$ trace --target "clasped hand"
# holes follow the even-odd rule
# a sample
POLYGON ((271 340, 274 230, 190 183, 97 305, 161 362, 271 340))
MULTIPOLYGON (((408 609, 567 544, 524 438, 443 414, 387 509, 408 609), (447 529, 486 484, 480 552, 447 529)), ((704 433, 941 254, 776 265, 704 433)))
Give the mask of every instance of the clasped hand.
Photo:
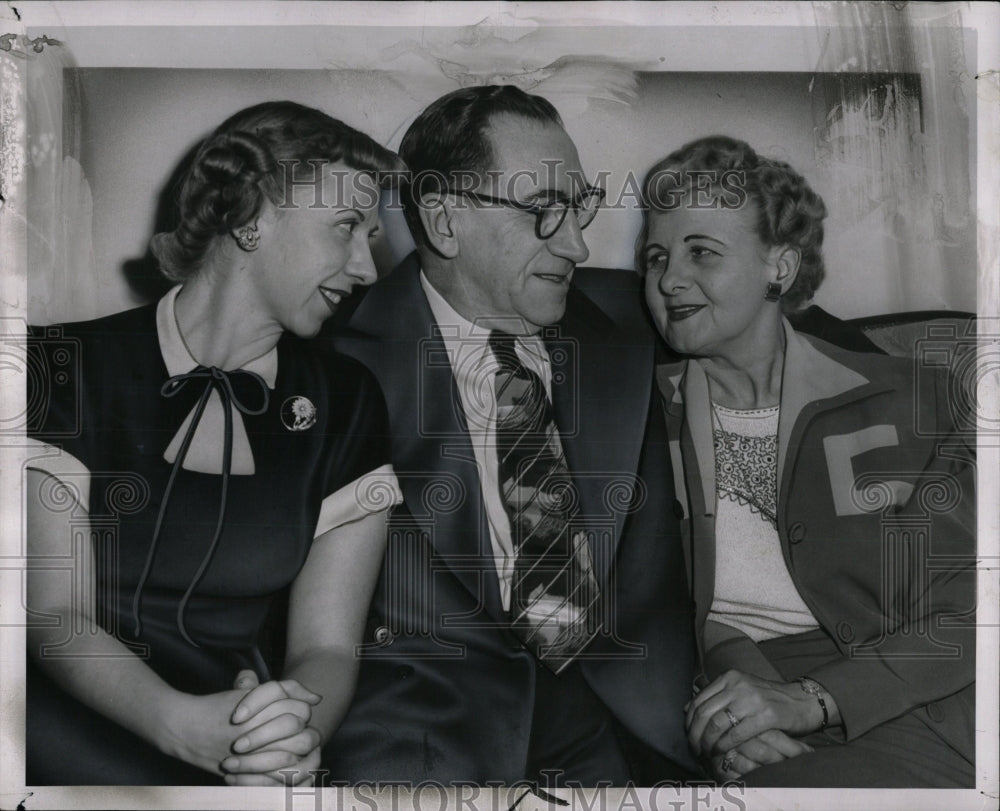
POLYGON ((810 751, 811 747, 791 736, 807 734, 822 726, 822 713, 814 697, 804 692, 797 682, 787 683, 767 680, 731 669, 701 690, 686 707, 686 727, 691 745, 695 752, 711 757, 717 775, 732 780, 765 763, 772 763, 810 751))
POLYGON ((297 770, 290 782, 297 785, 313 780, 310 770, 318 769, 321 740, 319 732, 309 725, 313 708, 322 698, 292 679, 259 683, 255 673, 247 670, 240 673, 232 690, 200 696, 186 696, 180 706, 169 716, 165 751, 203 769, 223 775, 228 785, 259 786, 286 785, 281 770, 297 770))
POLYGON ((309 725, 313 706, 321 700, 320 696, 308 690, 295 680, 269 681, 259 685, 255 672, 247 670, 238 675, 235 685, 237 689, 251 688, 235 706, 230 720, 238 729, 237 737, 233 740, 231 748, 234 753, 220 763, 228 785, 285 785, 284 777, 278 772, 286 770, 296 771, 290 781, 294 786, 312 781, 311 771, 319 767, 321 739, 319 732, 309 725))

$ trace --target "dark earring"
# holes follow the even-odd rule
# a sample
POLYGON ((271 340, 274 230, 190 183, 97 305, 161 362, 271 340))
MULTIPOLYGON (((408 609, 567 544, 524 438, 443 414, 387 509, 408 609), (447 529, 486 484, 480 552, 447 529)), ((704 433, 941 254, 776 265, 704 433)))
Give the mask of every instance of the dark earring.
POLYGON ((780 284, 776 282, 769 282, 766 286, 764 297, 765 301, 776 302, 780 300, 782 293, 782 289, 780 284))
POLYGON ((256 223, 242 227, 237 232, 236 239, 237 243, 242 250, 249 252, 255 251, 258 247, 260 239, 260 235, 256 223))

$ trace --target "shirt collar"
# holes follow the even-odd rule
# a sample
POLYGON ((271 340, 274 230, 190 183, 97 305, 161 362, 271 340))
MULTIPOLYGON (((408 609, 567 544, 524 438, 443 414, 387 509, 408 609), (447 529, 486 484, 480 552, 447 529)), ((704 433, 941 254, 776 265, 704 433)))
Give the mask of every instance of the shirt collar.
MULTIPOLYGON (((170 377, 190 372, 200 364, 191 356, 180 333, 175 314, 175 300, 183 285, 177 285, 161 298, 157 306, 156 319, 158 339, 162 357, 170 377)), ((270 389, 274 389, 277 372, 277 347, 275 346, 265 354, 250 361, 239 368, 244 371, 254 372, 262 377, 270 389)))

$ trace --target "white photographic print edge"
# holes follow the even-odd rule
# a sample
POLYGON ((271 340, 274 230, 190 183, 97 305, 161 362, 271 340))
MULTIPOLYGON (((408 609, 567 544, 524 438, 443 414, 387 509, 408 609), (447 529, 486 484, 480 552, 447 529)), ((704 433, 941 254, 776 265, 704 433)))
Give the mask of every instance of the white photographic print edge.
MULTIPOLYGON (((551 807, 545 800, 516 789, 491 787, 329 788, 56 787, 24 785, 24 604, 23 427, 27 378, 16 347, 27 326, 93 318, 146 303, 150 293, 128 280, 122 268, 143 255, 157 217, 157 200, 181 156, 227 113, 277 94, 327 110, 394 150, 417 112, 443 93, 470 84, 512 83, 550 99, 560 111, 588 173, 604 172, 609 197, 616 198, 587 233, 593 266, 631 271, 640 218, 629 184, 658 158, 692 138, 723 130, 799 167, 828 203, 827 280, 816 301, 840 317, 857 319, 901 310, 976 312, 978 325, 978 537, 976 788, 966 790, 744 789, 737 786, 631 787, 550 792, 575 807, 613 811, 629 808, 987 809, 1000 803, 998 664, 1000 528, 1000 348, 1000 10, 992 2, 880 4, 841 2, 462 3, 458 2, 7 3, 0 14, 0 294, 3 341, 0 366, 0 545, 0 808, 401 809, 551 807), (887 121, 873 152, 848 115, 826 118, 811 106, 823 95, 844 92, 843 76, 905 72, 920 78, 921 90, 906 109, 919 122, 903 134, 887 121), (903 56, 875 46, 862 24, 873 19, 903 26, 914 51, 903 56), (45 207, 26 182, 29 162, 38 167, 53 154, 61 157, 45 207), (62 239, 36 264, 41 230, 62 239), (947 154, 937 135, 966 161, 947 154)), ((390 268, 412 247, 399 219, 377 248, 377 259, 390 268)))

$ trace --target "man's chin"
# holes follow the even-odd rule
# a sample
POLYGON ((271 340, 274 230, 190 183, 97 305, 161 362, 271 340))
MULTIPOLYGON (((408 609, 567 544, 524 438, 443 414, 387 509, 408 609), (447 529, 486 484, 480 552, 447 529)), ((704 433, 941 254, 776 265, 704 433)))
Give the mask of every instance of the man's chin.
POLYGON ((526 313, 522 316, 529 334, 536 334, 546 327, 553 326, 560 322, 565 314, 566 308, 566 301, 564 296, 560 304, 544 308, 534 307, 530 313, 526 313))

